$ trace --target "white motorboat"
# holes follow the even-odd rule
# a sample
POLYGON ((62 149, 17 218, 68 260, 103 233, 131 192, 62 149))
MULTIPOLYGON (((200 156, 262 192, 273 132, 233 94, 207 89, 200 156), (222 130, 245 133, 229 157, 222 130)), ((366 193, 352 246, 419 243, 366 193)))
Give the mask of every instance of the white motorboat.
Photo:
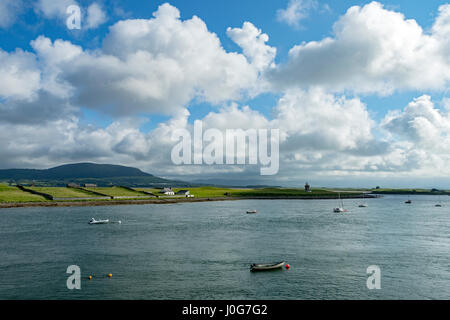
POLYGON ((95 220, 94 218, 90 218, 92 219, 89 222, 89 224, 105 224, 109 223, 109 219, 101 220, 95 220))

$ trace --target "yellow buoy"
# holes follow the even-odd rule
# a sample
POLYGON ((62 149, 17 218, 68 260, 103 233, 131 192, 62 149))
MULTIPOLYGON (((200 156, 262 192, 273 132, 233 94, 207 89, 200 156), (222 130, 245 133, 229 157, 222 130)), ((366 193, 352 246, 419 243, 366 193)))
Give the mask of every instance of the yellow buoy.
POLYGON ((108 277, 111 278, 112 276, 111 272, 110 274, 109 272, 108 277))
POLYGON ((90 276, 89 274, 88 279, 91 280, 92 278, 91 274, 90 276))

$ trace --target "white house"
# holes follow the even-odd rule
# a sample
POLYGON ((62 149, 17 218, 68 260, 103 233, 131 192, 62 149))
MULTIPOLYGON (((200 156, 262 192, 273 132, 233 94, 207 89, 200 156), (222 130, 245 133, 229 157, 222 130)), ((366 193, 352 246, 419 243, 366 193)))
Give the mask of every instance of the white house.
POLYGON ((161 192, 162 193, 165 195, 175 195, 175 192, 170 188, 163 188, 161 192))

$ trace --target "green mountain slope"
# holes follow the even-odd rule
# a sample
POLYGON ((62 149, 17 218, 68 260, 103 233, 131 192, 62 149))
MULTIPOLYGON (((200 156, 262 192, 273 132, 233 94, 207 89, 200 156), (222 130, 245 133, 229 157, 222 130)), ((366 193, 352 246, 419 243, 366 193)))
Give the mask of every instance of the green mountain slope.
POLYGON ((69 164, 43 170, 33 169, 10 169, 0 170, 0 180, 14 184, 32 184, 46 186, 62 186, 68 183, 76 183, 80 184, 89 183, 94 183, 100 186, 122 185, 129 186, 147 186, 151 187, 166 186, 186 186, 190 185, 189 183, 164 179, 155 176, 135 168, 118 165, 87 163, 78 163, 74 164, 69 164))

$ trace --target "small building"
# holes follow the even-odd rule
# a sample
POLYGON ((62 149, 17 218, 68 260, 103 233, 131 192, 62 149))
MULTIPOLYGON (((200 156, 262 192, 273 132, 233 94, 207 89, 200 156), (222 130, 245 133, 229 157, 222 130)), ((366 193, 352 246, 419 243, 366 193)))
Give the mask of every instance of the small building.
POLYGON ((180 195, 188 197, 193 197, 193 195, 191 195, 189 190, 178 190, 180 191, 176 192, 176 195, 180 195))
POLYGON ((306 193, 307 192, 311 192, 310 186, 308 182, 306 182, 304 188, 306 193))
POLYGON ((170 188, 163 188, 161 192, 162 194, 167 195, 175 195, 175 192, 170 188))
POLYGON ((65 186, 68 188, 79 188, 80 186, 79 184, 73 183, 69 183, 65 186))
POLYGON ((97 184, 84 184, 83 187, 88 188, 97 188, 97 184))

